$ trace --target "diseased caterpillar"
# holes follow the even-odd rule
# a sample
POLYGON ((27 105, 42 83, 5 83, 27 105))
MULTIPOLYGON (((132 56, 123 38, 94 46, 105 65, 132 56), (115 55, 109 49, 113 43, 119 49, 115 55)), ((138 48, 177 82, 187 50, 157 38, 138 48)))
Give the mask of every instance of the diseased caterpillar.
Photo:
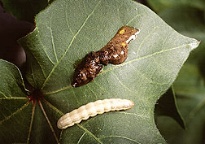
POLYGON ((102 114, 106 112, 112 111, 116 111, 125 110, 132 108, 134 106, 134 102, 126 99, 120 99, 118 98, 114 99, 115 98, 111 99, 98 100, 94 102, 91 102, 76 109, 64 115, 59 119, 57 123, 57 127, 60 129, 66 129, 66 128, 74 125, 75 124, 79 123, 83 120, 87 120, 89 117, 93 117, 97 115, 98 114, 102 114))
POLYGON ((113 38, 100 50, 96 52, 91 52, 85 56, 85 57, 75 70, 72 85, 74 87, 78 87, 88 83, 93 80, 102 69, 104 64, 105 65, 109 64, 115 64, 115 65, 123 63, 126 60, 128 52, 128 45, 130 41, 135 39, 137 35, 140 31, 139 30, 129 26, 125 26, 121 27, 113 38))

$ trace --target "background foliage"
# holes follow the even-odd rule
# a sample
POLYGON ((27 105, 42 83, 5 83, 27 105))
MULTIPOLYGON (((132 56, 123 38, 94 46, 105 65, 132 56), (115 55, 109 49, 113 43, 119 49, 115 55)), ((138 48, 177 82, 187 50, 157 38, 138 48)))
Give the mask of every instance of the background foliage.
POLYGON ((182 129, 176 122, 171 119, 167 117, 158 117, 157 120, 159 128, 161 132, 165 137, 169 143, 188 144, 196 143, 197 144, 203 144, 205 141, 204 134, 205 136, 205 104, 204 89, 205 91, 204 83, 204 79, 205 73, 204 68, 205 42, 205 14, 205 1, 201 0, 192 1, 190 0, 172 0, 168 1, 158 0, 154 1, 150 0, 148 1, 150 6, 169 24, 174 28, 181 33, 185 35, 194 37, 201 41, 200 45, 196 50, 192 52, 189 58, 181 70, 178 77, 173 86, 174 94, 176 97, 176 103, 179 111, 186 125, 186 129, 182 129))

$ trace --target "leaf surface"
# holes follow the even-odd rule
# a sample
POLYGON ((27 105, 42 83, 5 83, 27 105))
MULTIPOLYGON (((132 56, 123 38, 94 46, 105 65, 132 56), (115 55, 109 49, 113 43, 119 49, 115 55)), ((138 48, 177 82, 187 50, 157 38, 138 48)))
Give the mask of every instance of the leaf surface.
POLYGON ((127 0, 117 1, 119 0, 108 0, 104 1, 94 0, 93 1, 83 0, 76 1, 72 0, 59 0, 53 2, 48 8, 36 16, 36 29, 26 37, 20 40, 21 45, 25 48, 27 55, 27 68, 26 79, 36 90, 33 95, 37 96, 41 96, 37 103, 33 104, 31 110, 34 115, 30 115, 31 123, 27 125, 31 131, 27 138, 29 142, 44 143, 48 141, 52 143, 60 142, 65 143, 117 143, 129 144, 134 143, 166 143, 156 127, 154 120, 154 106, 159 97, 171 86, 184 62, 187 58, 191 50, 197 47, 199 42, 197 40, 180 35, 163 21, 153 12, 144 6, 135 2, 127 0), (74 68, 74 64, 88 53, 92 51, 96 51, 103 47, 115 34, 119 28, 124 25, 129 25, 140 29, 141 31, 137 39, 129 44, 129 49, 128 58, 123 64, 117 65, 107 65, 103 70, 91 83, 78 88, 73 88, 71 84, 74 68), (64 114, 77 108, 86 103, 106 98, 125 98, 134 101, 135 106, 128 111, 112 112, 96 116, 63 131, 58 130, 56 124, 57 120, 64 114), (50 134, 53 140, 45 140, 45 136, 50 134))
POLYGON ((31 113, 31 109, 32 105, 29 103, 27 98, 26 97, 26 92, 23 80, 21 75, 20 72, 17 67, 10 63, 3 60, 0 60, 0 77, 1 81, 0 86, 0 117, 0 141, 1 143, 6 142, 4 143, 10 142, 8 141, 12 139, 18 142, 19 142, 23 140, 26 141, 28 135, 30 119, 29 114, 31 113), (15 136, 19 133, 18 137, 15 136))

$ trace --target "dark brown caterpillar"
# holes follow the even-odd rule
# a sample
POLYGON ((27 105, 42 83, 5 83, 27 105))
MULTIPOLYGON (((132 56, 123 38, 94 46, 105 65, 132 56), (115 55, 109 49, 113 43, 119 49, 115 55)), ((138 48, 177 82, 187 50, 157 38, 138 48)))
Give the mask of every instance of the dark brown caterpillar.
POLYGON ((93 80, 102 69, 104 65, 111 64, 115 64, 115 65, 123 63, 126 60, 128 52, 128 45, 131 40, 134 40, 139 32, 139 30, 129 26, 125 26, 121 27, 113 38, 100 50, 96 52, 92 52, 86 55, 85 57, 75 70, 72 85, 74 87, 78 87, 88 83, 93 80))

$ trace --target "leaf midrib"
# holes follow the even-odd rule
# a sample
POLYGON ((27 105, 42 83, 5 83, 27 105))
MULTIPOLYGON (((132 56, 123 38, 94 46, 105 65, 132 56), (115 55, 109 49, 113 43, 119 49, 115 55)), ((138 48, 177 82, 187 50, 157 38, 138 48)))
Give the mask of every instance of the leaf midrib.
MULTIPOLYGON (((119 65, 116 65, 105 70, 98 74, 100 75, 97 76, 104 74, 106 74, 106 73, 114 70, 129 64, 134 62, 146 59, 151 57, 154 56, 161 54, 165 53, 163 52, 168 52, 170 51, 179 49, 184 47, 188 45, 189 44, 183 44, 183 45, 176 47, 174 47, 170 49, 163 50, 147 55, 131 60, 123 63, 119 65)), ((60 89, 54 90, 55 91, 46 92, 45 95, 49 95, 64 91, 69 89, 72 88, 71 84, 67 86, 60 89)))

